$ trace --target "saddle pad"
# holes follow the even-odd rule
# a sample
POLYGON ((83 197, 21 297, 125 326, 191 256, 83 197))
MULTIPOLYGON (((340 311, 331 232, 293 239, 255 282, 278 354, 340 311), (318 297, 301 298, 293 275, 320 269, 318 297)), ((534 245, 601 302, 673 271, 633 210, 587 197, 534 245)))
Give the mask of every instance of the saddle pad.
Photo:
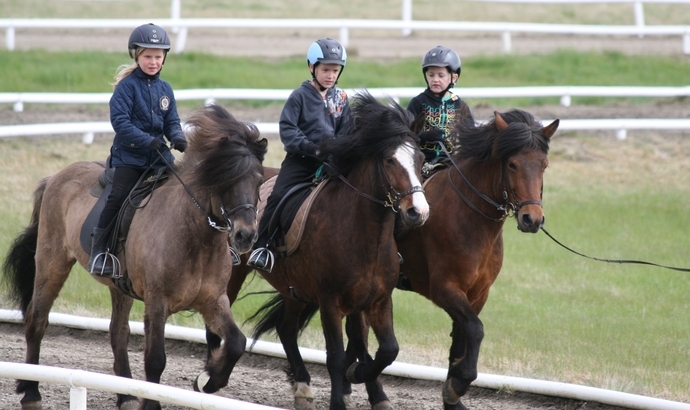
MULTIPOLYGON (((304 230, 304 226, 312 204, 318 194, 328 182, 328 179, 315 186, 300 206, 288 230, 284 235, 285 245, 287 255, 292 254, 297 248, 301 240, 302 234, 304 230)), ((267 200, 273 189, 278 176, 274 176, 263 183, 260 189, 260 200, 258 206, 258 212, 257 216, 259 220, 262 218, 266 205, 267 200)))

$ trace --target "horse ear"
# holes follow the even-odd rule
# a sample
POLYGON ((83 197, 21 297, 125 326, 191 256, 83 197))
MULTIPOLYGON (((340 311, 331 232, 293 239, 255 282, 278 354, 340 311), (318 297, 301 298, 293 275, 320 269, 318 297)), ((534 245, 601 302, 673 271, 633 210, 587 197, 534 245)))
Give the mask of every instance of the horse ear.
POLYGON ((494 111, 495 117, 495 123, 498 130, 502 131, 509 126, 506 122, 497 111, 494 111))
POLYGON ((559 125, 559 119, 555 119, 551 124, 542 128, 542 131, 547 138, 548 139, 549 139, 553 136, 557 129, 559 125))
POLYGON ((423 129, 424 124, 426 120, 426 117, 424 113, 419 113, 421 114, 417 115, 410 126, 411 131, 418 135, 423 129))

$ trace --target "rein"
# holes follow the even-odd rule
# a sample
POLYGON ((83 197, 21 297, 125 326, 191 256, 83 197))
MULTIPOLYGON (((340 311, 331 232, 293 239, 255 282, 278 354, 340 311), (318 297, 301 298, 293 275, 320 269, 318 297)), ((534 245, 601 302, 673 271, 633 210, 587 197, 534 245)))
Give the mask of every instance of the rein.
POLYGON ((210 215, 205 210, 198 201, 190 190, 182 180, 174 169, 161 154, 159 150, 157 152, 160 158, 165 164, 174 176, 178 179, 182 186, 195 204, 205 216, 210 227, 220 232, 227 233, 230 237, 234 231, 234 225, 230 217, 232 215, 242 210, 247 210, 252 209, 256 211, 255 205, 249 204, 242 204, 237 206, 229 211, 227 211, 222 199, 219 195, 221 205, 220 207, 222 216, 224 220, 225 226, 222 226, 213 221, 210 215))
POLYGON ((388 176, 381 168, 381 164, 377 162, 378 166, 377 168, 379 172, 383 174, 389 187, 386 195, 387 201, 378 199, 360 190, 354 186, 340 173, 335 170, 329 163, 325 162, 324 165, 327 166, 336 173, 339 179, 361 196, 371 201, 391 209, 396 214, 399 210, 399 204, 401 199, 406 196, 419 192, 424 193, 424 189, 420 186, 414 186, 407 190, 401 193, 397 192, 392 185, 388 176))
MULTIPOLYGON (((497 222, 502 222, 513 214, 519 211, 520 208, 524 206, 534 204, 542 206, 541 200, 537 200, 533 199, 522 202, 517 201, 513 202, 508 201, 508 192, 505 187, 506 181, 503 177, 504 173, 504 165, 502 165, 501 172, 504 183, 503 198, 507 203, 504 205, 499 204, 474 187, 452 158, 444 144, 439 144, 451 163, 455 169, 462 177, 465 182, 472 190, 476 194, 482 199, 494 207, 503 215, 499 218, 493 218, 486 215, 467 198, 452 181, 450 169, 448 173, 449 182, 460 198, 473 210, 487 219, 497 222)), ((515 192, 510 184, 508 184, 513 198, 516 198, 515 192)))
POLYGON ((633 260, 615 260, 598 258, 586 255, 576 251, 563 244, 556 239, 545 229, 541 226, 541 230, 551 239, 556 243, 565 249, 579 256, 585 257, 585 258, 597 261, 610 263, 629 264, 639 264, 653 266, 677 271, 684 272, 690 272, 690 268, 682 268, 667 266, 645 261, 633 260))

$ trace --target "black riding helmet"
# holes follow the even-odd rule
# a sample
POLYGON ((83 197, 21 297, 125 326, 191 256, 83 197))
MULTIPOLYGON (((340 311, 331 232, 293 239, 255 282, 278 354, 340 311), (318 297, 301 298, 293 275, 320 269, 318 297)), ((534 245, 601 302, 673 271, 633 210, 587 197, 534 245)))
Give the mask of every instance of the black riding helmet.
POLYGON ((137 48, 163 49, 167 52, 171 47, 169 36, 165 30, 159 26, 150 23, 137 27, 131 34, 128 43, 128 50, 131 58, 135 59, 135 53, 137 48))
MULTIPOLYGON (((438 67, 445 67, 452 73, 457 73, 459 78, 461 71, 461 61, 457 53, 445 46, 437 46, 428 51, 423 58, 422 63, 422 70, 425 81, 428 88, 428 83, 426 77, 426 72, 428 68, 433 66, 438 67)), ((447 91, 455 85, 452 81, 446 91, 447 91)))
MULTIPOLYGON (((338 80, 346 64, 347 58, 347 54, 345 48, 337 41, 331 38, 321 38, 310 45, 307 54, 307 59, 308 67, 311 63, 315 68, 319 63, 330 64, 337 64, 343 67, 339 73, 338 80)), ((315 73, 310 69, 312 79, 318 83, 315 77, 315 73)), ((326 89, 319 84, 323 91, 326 89)))

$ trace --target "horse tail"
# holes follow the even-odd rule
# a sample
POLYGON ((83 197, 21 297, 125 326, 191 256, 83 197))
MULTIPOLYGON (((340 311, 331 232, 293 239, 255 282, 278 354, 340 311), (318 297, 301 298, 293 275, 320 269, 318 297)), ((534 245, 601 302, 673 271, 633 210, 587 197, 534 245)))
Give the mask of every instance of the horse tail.
MULTIPOLYGON (((262 335, 269 332, 275 332, 277 327, 283 320, 285 308, 285 297, 278 292, 275 296, 263 304, 251 317, 247 319, 248 322, 253 321, 257 321, 251 336, 253 340, 252 347, 262 335)), ((313 304, 307 304, 305 308, 300 315, 299 322, 299 329, 300 333, 305 329, 310 321, 319 310, 318 306, 313 304)))
POLYGON ((11 299, 21 310, 24 315, 32 298, 36 271, 35 257, 37 245, 38 233, 39 217, 43 196, 49 177, 45 177, 39 182, 38 186, 34 192, 34 205, 30 223, 15 239, 9 249, 3 264, 4 281, 9 289, 11 299))

